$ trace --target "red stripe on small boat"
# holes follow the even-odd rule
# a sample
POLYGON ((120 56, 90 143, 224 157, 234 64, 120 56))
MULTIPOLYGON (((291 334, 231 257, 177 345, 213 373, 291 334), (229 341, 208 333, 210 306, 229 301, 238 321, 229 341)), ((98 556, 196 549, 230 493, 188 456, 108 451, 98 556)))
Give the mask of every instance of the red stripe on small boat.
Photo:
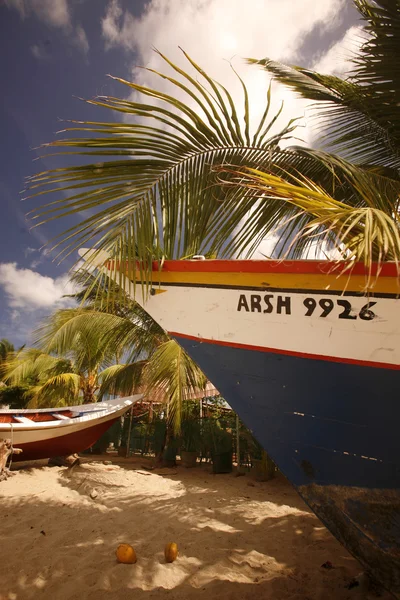
POLYGON ((24 451, 20 454, 13 455, 13 462, 42 459, 57 456, 64 456, 83 451, 92 446, 100 437, 104 433, 108 430, 118 417, 114 418, 101 423, 61 436, 24 444, 18 443, 18 447, 24 451))
POLYGON ((212 345, 216 345, 241 349, 250 350, 258 352, 279 354, 302 358, 348 364, 352 364, 361 366, 394 370, 400 370, 400 365, 370 361, 366 361, 354 359, 312 354, 266 347, 224 341, 211 339, 201 338, 185 334, 169 331, 169 335, 179 338, 179 337, 199 342, 200 343, 208 343, 212 345))
MULTIPOLYGON (((207 272, 230 273, 280 273, 303 274, 334 274, 339 275, 343 269, 344 263, 338 263, 326 261, 301 261, 249 260, 187 260, 183 261, 171 260, 166 260, 163 264, 162 270, 173 272, 207 272)), ((357 263, 344 275, 375 275, 379 272, 379 276, 394 277, 398 277, 398 271, 395 263, 384 263, 380 266, 375 262, 371 267, 371 272, 366 268, 363 263, 357 263)), ((153 269, 158 271, 158 264, 154 263, 153 269)))

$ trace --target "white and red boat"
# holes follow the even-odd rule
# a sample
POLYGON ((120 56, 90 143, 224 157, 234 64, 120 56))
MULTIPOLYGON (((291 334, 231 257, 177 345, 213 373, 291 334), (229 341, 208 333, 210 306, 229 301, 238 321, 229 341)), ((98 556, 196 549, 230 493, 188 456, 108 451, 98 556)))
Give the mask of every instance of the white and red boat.
POLYGON ((137 401, 141 399, 143 395, 136 395, 98 403, 59 408, 34 409, 16 410, 6 409, 0 410, 0 439, 10 439, 14 447, 22 449, 22 453, 13 455, 13 462, 49 458, 55 456, 65 456, 85 450, 94 444, 101 435, 122 415, 137 401))

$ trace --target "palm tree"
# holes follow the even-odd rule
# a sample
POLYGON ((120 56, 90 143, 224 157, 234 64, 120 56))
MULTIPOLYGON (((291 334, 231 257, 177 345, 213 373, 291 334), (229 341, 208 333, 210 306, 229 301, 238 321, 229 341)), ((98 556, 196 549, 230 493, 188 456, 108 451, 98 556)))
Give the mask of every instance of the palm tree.
MULTIPOLYGON (((150 88, 116 78, 121 84, 149 99, 142 102, 100 96, 88 103, 123 115, 126 121, 73 122, 68 131, 72 136, 49 143, 46 147, 66 154, 94 156, 95 161, 82 166, 66 167, 40 173, 28 179, 29 196, 58 193, 61 197, 33 212, 37 224, 95 208, 96 213, 53 240, 60 256, 68 255, 89 242, 127 266, 127 280, 135 280, 137 263, 140 267, 139 278, 150 281, 152 261, 190 256, 196 253, 232 257, 242 253, 249 257, 269 233, 276 232, 281 255, 289 250, 292 258, 303 256, 318 240, 338 249, 344 258, 363 260, 400 260, 398 217, 400 187, 398 173, 398 112, 397 53, 399 22, 399 0, 355 0, 371 37, 364 45, 355 61, 353 80, 347 81, 280 66, 266 60, 262 63, 281 80, 297 88, 304 95, 325 102, 323 117, 329 119, 328 140, 343 156, 293 146, 282 150, 279 143, 290 138, 295 128, 295 119, 275 135, 270 132, 279 114, 268 121, 272 90, 266 90, 265 110, 254 133, 250 134, 250 109, 247 89, 242 79, 244 120, 240 120, 229 91, 213 79, 184 52, 194 76, 161 55, 174 76, 148 69, 169 82, 175 91, 186 95, 186 101, 150 88), (263 172, 261 192, 259 182, 250 177, 263 172)), ((114 276, 123 294, 125 282, 116 269, 114 276)))
POLYGON ((2 338, 0 341, 0 380, 1 382, 4 372, 4 366, 10 358, 10 357, 15 350, 13 345, 7 338, 2 338))
POLYGON ((28 406, 32 408, 47 406, 61 406, 78 401, 81 379, 75 368, 73 360, 53 356, 35 348, 25 348, 19 352, 7 363, 4 378, 7 385, 20 387, 29 386, 28 391, 29 395, 28 406))
MULTIPOLYGON (((233 256, 244 250, 250 255, 269 231, 282 224, 282 219, 289 214, 295 219, 287 228, 281 228, 281 237, 290 236, 293 227, 306 221, 307 217, 281 202, 272 200, 261 211, 251 198, 245 201, 241 192, 229 191, 218 185, 218 175, 214 171, 215 165, 232 164, 266 168, 278 160, 285 170, 291 165, 295 169, 316 161, 297 152, 280 150, 279 143, 288 138, 295 128, 295 118, 279 132, 272 135, 271 130, 281 111, 268 121, 271 102, 271 89, 266 90, 265 110, 254 133, 250 135, 250 109, 247 89, 243 82, 244 118, 241 122, 229 91, 210 78, 188 55, 183 53, 198 80, 163 56, 164 61, 177 75, 177 80, 162 73, 151 72, 167 80, 175 90, 187 94, 187 103, 153 89, 118 79, 120 83, 149 98, 148 102, 134 102, 105 97, 89 101, 93 105, 122 114, 134 122, 76 122, 66 131, 70 133, 81 132, 81 136, 56 140, 45 147, 69 154, 95 156, 95 162, 82 166, 62 168, 40 173, 28 179, 29 196, 58 193, 63 196, 43 206, 31 215, 37 225, 88 209, 96 209, 96 213, 73 227, 64 235, 54 240, 54 247, 59 249, 60 256, 67 256, 90 241, 116 258, 128 262, 131 277, 135 279, 134 258, 139 259, 143 274, 148 275, 152 260, 188 256, 199 253, 233 256), (253 208, 252 219, 241 222, 253 208), (194 103, 195 109, 190 108, 190 102, 194 103)), ((329 189, 334 185, 331 170, 322 166, 321 177, 329 189)))
POLYGON ((400 260, 399 218, 400 164, 400 71, 397 58, 400 52, 400 0, 353 0, 365 23, 365 40, 358 55, 353 58, 353 67, 347 79, 321 74, 301 67, 284 65, 268 59, 248 61, 262 66, 280 82, 291 88, 301 97, 315 101, 315 116, 323 133, 320 137, 323 146, 340 155, 305 151, 333 169, 339 169, 339 188, 330 194, 318 184, 318 170, 303 171, 297 180, 277 178, 274 173, 251 168, 227 169, 228 179, 225 183, 231 186, 233 174, 237 185, 246 189, 249 195, 262 198, 264 202, 271 196, 279 196, 313 217, 293 239, 292 245, 319 235, 334 242, 336 246, 344 250, 343 255, 347 259, 363 260, 368 264, 373 260, 400 260), (351 187, 352 193, 343 195, 341 187, 344 182, 351 187))
MULTIPOLYGON (((0 340, 0 403, 11 408, 24 408, 29 400, 32 386, 32 380, 26 379, 23 385, 6 385, 5 381, 7 372, 10 364, 15 358, 16 354, 14 346, 8 339, 4 338, 0 340)), ((18 352, 19 352, 23 349, 21 348, 18 352)))
MULTIPOLYGON (((106 347, 119 349, 116 363, 101 372, 100 398, 106 393, 119 394, 130 394, 139 389, 150 396, 155 389, 163 393, 168 405, 168 420, 175 433, 179 433, 181 425, 183 402, 195 392, 197 394, 206 389, 207 379, 204 374, 176 342, 170 338, 166 333, 139 304, 125 295, 121 299, 121 291, 116 289, 118 285, 108 279, 101 282, 92 274, 81 270, 75 273, 74 282, 83 289, 73 296, 84 305, 85 310, 64 312, 72 318, 63 324, 63 333, 45 323, 44 333, 41 337, 41 341, 53 344, 61 332, 63 343, 68 345, 68 339, 87 324, 93 334, 98 336, 106 347), (121 364, 121 353, 125 360, 121 364), (109 302, 110 296, 114 302, 109 302)), ((56 351, 64 351, 63 347, 58 346, 56 351)))
POLYGON ((32 385, 30 392, 32 396, 29 403, 30 407, 45 406, 60 406, 70 403, 75 404, 96 402, 100 387, 99 376, 101 371, 114 363, 116 354, 124 349, 123 340, 118 340, 116 333, 111 346, 103 342, 103 337, 91 326, 89 314, 80 315, 79 309, 58 310, 47 318, 37 332, 38 339, 35 348, 24 348, 13 357, 6 365, 5 381, 14 385, 22 385, 28 382, 32 385), (78 325, 74 328, 70 327, 72 322, 78 325))
POLYGON ((363 41, 358 54, 353 57, 351 70, 346 79, 330 75, 321 74, 301 67, 283 65, 267 58, 260 60, 250 59, 250 63, 261 65, 267 70, 280 82, 294 90, 298 96, 315 102, 316 115, 320 124, 324 125, 321 139, 330 150, 336 152, 353 163, 367 165, 398 181, 400 165, 400 67, 397 59, 400 53, 400 0, 354 0, 355 5, 365 23, 363 41))
POLYGON ((95 402, 107 394, 130 395, 138 389, 150 395, 153 388, 161 389, 167 398, 169 423, 175 432, 179 434, 183 402, 191 392, 205 389, 207 380, 203 373, 174 340, 169 339, 165 332, 149 317, 137 303, 129 301, 124 305, 114 306, 108 311, 100 310, 101 292, 94 295, 92 289, 92 297, 86 301, 86 305, 76 308, 59 310, 49 317, 37 331, 36 348, 25 349, 20 352, 7 364, 6 381, 15 385, 21 385, 28 381, 35 384, 30 391, 32 397, 29 403, 31 407, 64 405, 68 403, 95 402))

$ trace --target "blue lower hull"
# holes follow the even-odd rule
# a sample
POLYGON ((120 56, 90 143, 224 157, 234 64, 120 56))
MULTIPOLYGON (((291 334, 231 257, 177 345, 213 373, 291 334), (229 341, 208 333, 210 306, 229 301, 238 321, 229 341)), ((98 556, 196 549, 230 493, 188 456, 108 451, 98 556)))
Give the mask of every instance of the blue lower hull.
POLYGON ((400 598, 400 400, 397 395, 400 388, 400 371, 309 359, 211 344, 178 337, 178 341, 196 362, 257 438, 280 469, 297 489, 308 504, 332 532, 379 582, 400 598))

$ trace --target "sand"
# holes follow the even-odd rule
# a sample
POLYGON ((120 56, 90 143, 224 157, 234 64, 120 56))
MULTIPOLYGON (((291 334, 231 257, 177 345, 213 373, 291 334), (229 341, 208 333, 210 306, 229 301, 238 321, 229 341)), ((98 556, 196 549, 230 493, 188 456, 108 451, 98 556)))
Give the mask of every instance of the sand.
MULTIPOLYGON (((102 464, 102 458, 71 469, 44 466, 44 462, 18 469, 17 475, 0 484, 1 520, 0 533, 1 554, 0 581, 0 600, 50 599, 55 600, 110 600, 114 598, 142 600, 182 600, 217 598, 221 600, 359 600, 373 597, 360 587, 349 590, 345 586, 362 568, 325 529, 282 476, 268 482, 257 483, 250 476, 212 475, 209 466, 188 469, 180 468, 145 471, 146 459, 114 459, 111 465, 102 464), (122 542, 133 544, 139 560, 133 565, 117 564, 115 554, 116 547, 122 542), (166 565, 163 552, 165 544, 171 541, 178 543, 180 554, 175 563, 166 565), (336 567, 328 570, 320 566, 328 560, 336 567)), ((388 600, 392 597, 383 592, 382 599, 388 600)))

